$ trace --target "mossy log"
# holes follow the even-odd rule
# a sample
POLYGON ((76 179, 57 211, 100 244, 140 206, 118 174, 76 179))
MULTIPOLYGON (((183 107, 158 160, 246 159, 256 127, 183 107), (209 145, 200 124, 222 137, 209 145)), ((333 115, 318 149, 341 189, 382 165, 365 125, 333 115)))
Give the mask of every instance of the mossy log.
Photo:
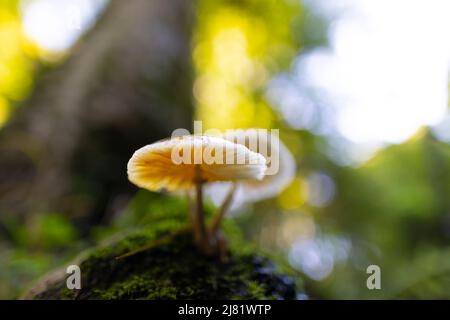
POLYGON ((154 230, 150 232, 143 231, 129 235, 108 245, 96 248, 83 255, 79 262, 82 286, 80 290, 67 289, 66 281, 67 275, 64 268, 41 280, 22 297, 26 299, 295 299, 297 294, 294 278, 278 272, 273 262, 262 255, 231 249, 228 261, 223 263, 217 259, 202 255, 193 244, 191 232, 187 229, 174 233, 159 232, 154 230), (146 248, 138 253, 118 259, 118 257, 138 248, 146 248))

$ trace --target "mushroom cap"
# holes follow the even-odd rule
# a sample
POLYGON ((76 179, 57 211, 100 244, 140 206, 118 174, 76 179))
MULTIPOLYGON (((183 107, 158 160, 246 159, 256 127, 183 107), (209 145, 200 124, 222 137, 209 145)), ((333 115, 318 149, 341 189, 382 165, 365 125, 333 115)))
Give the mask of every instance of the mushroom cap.
POLYGON ((243 145, 235 144, 222 138, 202 136, 183 136, 161 141, 142 147, 133 154, 127 165, 128 179, 137 186, 153 191, 164 189, 171 191, 191 188, 198 181, 205 183, 210 182, 262 179, 267 168, 264 156, 250 150, 243 145), (242 159, 237 163, 236 159, 242 159))
MULTIPOLYGON (((235 192, 232 208, 236 208, 244 203, 257 201, 275 196, 291 183, 295 177, 296 169, 296 163, 294 158, 291 153, 278 137, 271 134, 265 130, 251 129, 245 130, 228 130, 224 136, 225 139, 236 143, 243 142, 246 147, 255 152, 260 152, 266 159, 267 164, 270 160, 269 169, 271 165, 279 168, 274 174, 266 174, 261 180, 246 180, 239 183, 235 192), (266 144, 267 148, 261 149, 257 147, 261 144, 266 144), (252 139, 257 139, 258 144, 253 144, 249 142, 252 139), (271 152, 279 154, 274 157, 271 152)), ((230 187, 230 183, 218 183, 209 187, 207 193, 216 205, 222 203, 230 187)))

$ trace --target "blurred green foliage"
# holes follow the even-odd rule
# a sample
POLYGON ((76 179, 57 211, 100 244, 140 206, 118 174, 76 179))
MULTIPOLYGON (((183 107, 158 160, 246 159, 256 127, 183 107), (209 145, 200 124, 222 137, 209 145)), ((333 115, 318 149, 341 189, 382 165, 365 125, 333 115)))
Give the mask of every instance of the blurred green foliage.
POLYGON ((2 253, 0 256, 0 298, 13 298, 18 296, 29 282, 34 279, 62 263, 72 256, 79 250, 84 247, 83 242, 79 239, 77 229, 63 214, 40 214, 35 216, 24 224, 10 220, 6 221, 0 220, 0 222, 6 230, 5 234, 11 237, 0 240, 0 249, 2 253))
POLYGON ((264 87, 272 74, 288 67, 300 48, 306 44, 301 34, 295 31, 304 30, 304 8, 299 2, 270 0, 264 1, 245 0, 247 1, 221 0, 217 1, 198 1, 197 22, 194 35, 193 60, 197 76, 194 86, 194 94, 196 98, 199 118, 203 121, 206 128, 224 129, 250 127, 272 127, 276 117, 264 96, 264 87))
POLYGON ((33 76, 36 70, 37 47, 25 36, 21 26, 21 22, 18 10, 19 0, 8 0, 0 2, 0 42, 1 46, 0 53, 0 129, 9 118, 12 110, 16 104, 24 100, 30 92, 33 86, 33 76))
MULTIPOLYGON (((308 294, 314 298, 450 298, 450 144, 439 141, 425 128, 405 143, 384 148, 365 164, 355 167, 338 165, 326 152, 327 140, 308 131, 290 129, 264 98, 264 89, 271 77, 290 66, 294 57, 313 47, 326 45, 328 22, 307 6, 298 1, 256 0, 199 0, 196 13, 198 19, 194 34, 192 56, 196 74, 194 90, 198 108, 198 118, 205 120, 205 126, 214 128, 253 127, 281 128, 281 137, 297 160, 298 169, 295 181, 275 199, 269 199, 244 208, 234 219, 243 231, 245 239, 284 258, 288 257, 293 245, 300 239, 312 239, 328 237, 348 240, 351 244, 347 258, 334 261, 330 274, 322 280, 312 280, 298 267, 298 276, 305 279, 308 294), (331 202, 321 207, 312 205, 308 200, 308 177, 317 172, 327 174, 335 183, 335 194, 331 202), (366 267, 372 264, 380 265, 382 272, 382 290, 369 291, 366 286, 366 267)), ((155 194, 140 189, 122 213, 114 218, 111 225, 91 228, 87 236, 82 237, 74 223, 62 213, 39 214, 26 223, 0 220, 0 298, 17 297, 29 281, 67 261, 82 249, 116 234, 151 224, 176 224, 182 227, 187 221, 187 203, 184 197, 155 194)), ((0 125, 2 120, 2 97, 4 93, 0 82, 0 125)), ((0 13, 16 9, 2 4, 0 13)), ((0 23, 0 42, 11 43, 2 39, 3 19, 0 23)), ((232 234, 234 227, 225 225, 232 234)), ((17 72, 24 69, 14 67, 17 72)))

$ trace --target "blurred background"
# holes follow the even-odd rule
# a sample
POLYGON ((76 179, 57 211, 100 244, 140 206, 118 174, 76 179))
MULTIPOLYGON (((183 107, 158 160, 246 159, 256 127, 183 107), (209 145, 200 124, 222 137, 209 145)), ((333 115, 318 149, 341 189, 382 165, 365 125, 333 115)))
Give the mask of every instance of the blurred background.
POLYGON ((170 135, 175 128, 191 128, 193 119, 203 120, 204 128, 278 128, 282 139, 296 160, 297 170, 290 183, 277 196, 241 206, 233 212, 233 218, 248 241, 286 261, 306 287, 306 298, 333 299, 362 298, 450 298, 450 115, 449 111, 450 37, 450 3, 445 0, 302 0, 153 0, 73 0, 0 0, 0 299, 16 298, 36 278, 73 258, 78 252, 117 232, 154 221, 149 215, 162 217, 175 208, 187 206, 182 199, 135 189, 126 179, 126 163, 135 149, 170 135), (373 263, 381 267, 383 290, 368 290, 366 268, 373 263))

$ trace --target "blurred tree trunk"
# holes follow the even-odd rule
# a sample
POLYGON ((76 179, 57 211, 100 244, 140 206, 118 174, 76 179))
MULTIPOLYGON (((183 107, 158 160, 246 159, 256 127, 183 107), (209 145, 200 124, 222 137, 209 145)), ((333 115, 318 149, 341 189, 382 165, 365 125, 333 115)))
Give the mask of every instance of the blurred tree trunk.
POLYGON ((126 164, 133 151, 139 147, 170 135, 175 128, 190 128, 192 121, 190 42, 193 19, 193 2, 185 0, 136 0, 130 1, 112 0, 95 27, 82 38, 66 62, 48 74, 38 85, 33 96, 18 111, 7 127, 0 131, 0 215, 9 214, 25 215, 48 211, 64 213, 89 223, 102 223, 121 206, 133 190, 126 177, 126 164))

